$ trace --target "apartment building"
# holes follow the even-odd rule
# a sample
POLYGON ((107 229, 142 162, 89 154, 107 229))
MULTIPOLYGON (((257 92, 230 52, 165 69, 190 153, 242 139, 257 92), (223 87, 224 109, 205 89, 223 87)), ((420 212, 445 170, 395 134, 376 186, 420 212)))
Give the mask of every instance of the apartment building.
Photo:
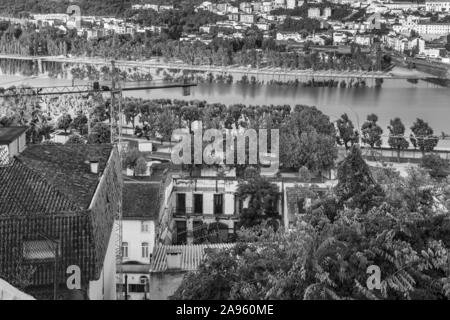
POLYGON ((286 8, 289 9, 293 9, 297 7, 298 5, 298 4, 297 0, 287 0, 286 3, 286 8))
POLYGON ((316 19, 321 17, 321 13, 319 8, 309 8, 308 11, 308 18, 316 18, 316 19))
POLYGON ((253 24, 255 21, 255 16, 252 14, 240 14, 239 19, 240 22, 244 23, 248 23, 253 24))
MULTIPOLYGON (((114 222, 122 194, 121 165, 117 149, 110 145, 29 145, 6 164, 0 166, 0 229, 4 231, 0 233, 0 274, 15 276, 17 262, 24 268, 31 268, 35 269, 29 280, 30 285, 25 288, 25 292, 38 299, 69 299, 75 290, 81 290, 84 296, 92 300, 108 299, 115 300, 116 296, 115 276, 116 272, 116 233, 114 227, 114 222), (71 274, 80 279, 69 286, 68 278, 71 274)), ((16 135, 15 140, 20 139, 20 135, 16 135)))
POLYGON ((384 3, 383 5, 390 10, 413 11, 416 11, 420 9, 425 8, 425 6, 426 5, 415 2, 393 2, 389 3, 384 3))

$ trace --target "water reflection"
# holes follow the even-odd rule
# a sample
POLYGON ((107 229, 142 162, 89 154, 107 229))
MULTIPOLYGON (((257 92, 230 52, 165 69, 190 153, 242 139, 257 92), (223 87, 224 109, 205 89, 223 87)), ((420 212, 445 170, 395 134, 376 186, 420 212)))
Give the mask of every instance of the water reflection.
MULTIPOLYGON (((417 84, 410 83, 404 80, 385 80, 381 88, 315 88, 259 85, 221 84, 200 84, 196 87, 191 88, 191 96, 183 96, 181 89, 176 88, 156 90, 134 91, 123 92, 125 96, 133 96, 148 99, 163 98, 193 100, 205 100, 212 103, 219 103, 230 104, 239 103, 257 105, 284 104, 294 105, 299 104, 314 105, 335 120, 343 113, 347 113, 354 123, 361 126, 368 114, 375 113, 379 116, 379 122, 385 133, 390 120, 400 116, 406 128, 409 136, 409 129, 416 118, 422 118, 432 126, 436 134, 443 132, 450 133, 450 126, 448 119, 450 119, 450 89, 437 86, 420 80, 417 84)), ((24 84, 36 86, 71 85, 71 81, 59 79, 40 78, 24 80, 24 84)), ((23 77, 4 75, 0 75, 0 84, 23 79, 23 77)), ((142 86, 148 84, 148 82, 141 82, 142 86)))

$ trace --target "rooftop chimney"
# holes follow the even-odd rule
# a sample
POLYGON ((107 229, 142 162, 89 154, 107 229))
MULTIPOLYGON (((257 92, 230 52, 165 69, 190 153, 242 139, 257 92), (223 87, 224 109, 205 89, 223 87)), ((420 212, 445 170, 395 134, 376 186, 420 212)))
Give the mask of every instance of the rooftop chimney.
POLYGON ((167 249, 166 255, 167 263, 167 269, 170 270, 177 270, 181 269, 181 259, 182 253, 180 249, 174 249, 167 249))
POLYGON ((91 173, 96 174, 98 174, 99 168, 98 170, 99 165, 99 161, 97 160, 91 160, 90 163, 90 169, 91 173))

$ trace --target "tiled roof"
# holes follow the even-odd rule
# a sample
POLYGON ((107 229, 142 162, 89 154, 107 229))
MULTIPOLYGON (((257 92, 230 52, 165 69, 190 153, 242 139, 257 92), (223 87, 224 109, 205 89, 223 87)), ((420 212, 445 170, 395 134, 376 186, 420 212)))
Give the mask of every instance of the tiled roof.
POLYGON ((160 189, 161 183, 131 182, 124 183, 123 198, 123 218, 136 218, 157 219, 160 206, 159 199, 160 201, 160 189))
POLYGON ((15 140, 16 139, 25 132, 28 128, 26 127, 21 126, 18 126, 14 127, 0 127, 0 144, 8 144, 15 140))
POLYGON ((76 205, 54 187, 42 178, 42 176, 37 172, 24 165, 21 160, 15 159, 12 164, 8 166, 0 167, 0 216, 21 215, 45 213, 52 213, 66 211, 72 211, 76 209, 76 205))
POLYGON ((206 256, 205 249, 217 249, 219 250, 232 248, 235 245, 232 243, 220 243, 218 244, 211 244, 189 245, 161 245, 155 247, 152 256, 150 265, 150 272, 163 272, 167 271, 167 263, 166 256, 168 252, 181 251, 181 269, 178 271, 192 271, 197 270, 200 264, 206 256))
POLYGON ((50 184, 81 209, 87 209, 89 206, 99 181, 98 177, 101 175, 107 163, 112 150, 112 146, 108 144, 102 145, 37 145, 27 147, 18 157, 26 166, 37 172, 50 184), (89 160, 95 160, 99 161, 99 174, 94 174, 90 172, 89 160))

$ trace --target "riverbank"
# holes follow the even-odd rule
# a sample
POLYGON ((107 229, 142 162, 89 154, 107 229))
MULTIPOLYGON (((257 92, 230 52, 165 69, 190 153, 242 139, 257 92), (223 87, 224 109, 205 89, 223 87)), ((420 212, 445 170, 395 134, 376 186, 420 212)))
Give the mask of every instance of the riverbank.
MULTIPOLYGON (((155 90, 127 91, 122 95, 146 99, 160 99, 199 100, 213 103, 259 105, 278 105, 287 104, 293 106, 297 104, 316 106, 334 121, 338 119, 343 113, 347 113, 355 125, 360 128, 369 114, 373 113, 377 114, 379 119, 378 123, 382 127, 384 134, 388 133, 387 127, 391 119, 399 117, 405 125, 407 137, 410 132, 410 127, 417 117, 429 123, 434 130, 435 134, 440 136, 442 132, 450 134, 450 126, 447 121, 450 117, 450 90, 427 82, 411 83, 405 80, 396 80, 386 79, 381 88, 299 87, 262 85, 214 83, 199 83, 197 87, 192 87, 190 96, 184 96, 182 90, 178 88, 155 90)), ((36 87, 67 86, 72 85, 71 80, 45 77, 27 77, 15 75, 0 75, 0 87, 5 87, 22 84, 36 87)), ((129 86, 148 86, 151 82, 144 81, 127 84, 129 86)), ((445 147, 450 145, 450 141, 441 141, 439 146, 445 147)), ((75 84, 85 84, 89 81, 75 80, 75 84)))
MULTIPOLYGON (((380 87, 386 79, 400 79, 416 81, 436 77, 427 73, 405 68, 396 67, 392 70, 387 72, 377 71, 314 70, 290 70, 278 68, 254 68, 239 66, 225 66, 191 65, 175 61, 167 61, 164 57, 140 61, 117 60, 115 64, 120 77, 125 81, 143 81, 157 78, 167 81, 177 81, 187 78, 197 82, 222 83, 261 84, 312 87, 380 87)), ((26 76, 45 74, 57 78, 73 78, 81 80, 102 80, 107 81, 111 79, 112 70, 110 61, 101 58, 69 57, 60 56, 54 57, 32 57, 8 55, 0 55, 0 70, 5 74, 14 74, 18 72, 26 76)))

